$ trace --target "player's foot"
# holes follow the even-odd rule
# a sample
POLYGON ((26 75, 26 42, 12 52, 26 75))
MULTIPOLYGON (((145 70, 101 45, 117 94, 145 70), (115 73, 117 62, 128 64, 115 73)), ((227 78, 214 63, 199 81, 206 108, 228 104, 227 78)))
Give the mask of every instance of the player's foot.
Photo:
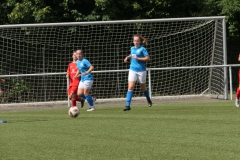
POLYGON ((95 111, 97 109, 93 108, 91 108, 86 111, 95 111))
POLYGON ((5 120, 1 120, 0 118, 0 123, 6 123, 8 121, 5 120))
POLYGON ((236 107, 239 107, 239 99, 236 98, 235 103, 236 107))
POLYGON ((97 99, 96 96, 92 95, 93 101, 94 103, 97 99))
POLYGON ((148 101, 148 106, 151 107, 152 105, 152 101, 150 101, 152 100, 148 101))
POLYGON ((131 107, 130 106, 126 106, 123 110, 123 111, 127 111, 131 110, 131 107))
POLYGON ((84 106, 85 98, 81 98, 81 108, 85 107, 84 106))

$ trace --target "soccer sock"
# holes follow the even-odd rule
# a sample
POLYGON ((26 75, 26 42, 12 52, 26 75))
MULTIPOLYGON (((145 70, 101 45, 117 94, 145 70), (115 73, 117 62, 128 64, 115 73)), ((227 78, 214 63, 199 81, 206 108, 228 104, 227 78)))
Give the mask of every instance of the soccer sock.
POLYGON ((239 99, 240 97, 240 88, 238 86, 236 94, 236 98, 239 99))
POLYGON ((149 94, 149 91, 147 90, 143 92, 148 102, 152 102, 151 101, 149 94))
POLYGON ((74 98, 73 97, 71 101, 72 103, 72 107, 75 106, 76 106, 76 99, 74 98))
POLYGON ((94 108, 93 103, 93 99, 91 95, 87 95, 86 98, 87 101, 91 108, 94 108))
POLYGON ((81 98, 77 96, 75 97, 76 101, 81 101, 81 98))
POLYGON ((84 94, 83 93, 80 97, 84 98, 85 100, 86 98, 84 94))
POLYGON ((133 91, 128 91, 126 97, 126 106, 129 106, 130 107, 131 102, 133 94, 133 91))

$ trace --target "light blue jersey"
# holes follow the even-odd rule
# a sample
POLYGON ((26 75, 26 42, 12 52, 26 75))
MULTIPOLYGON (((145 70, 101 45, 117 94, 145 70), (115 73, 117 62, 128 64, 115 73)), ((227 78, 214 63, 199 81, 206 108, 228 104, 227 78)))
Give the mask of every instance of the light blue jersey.
POLYGON ((148 56, 148 53, 145 47, 141 46, 137 48, 134 47, 136 46, 132 46, 131 49, 131 59, 130 70, 137 72, 139 72, 146 71, 146 67, 145 62, 138 60, 133 57, 135 55, 140 58, 142 58, 148 56))
POLYGON ((81 82, 84 82, 86 80, 92 80, 93 82, 93 77, 91 73, 86 74, 88 75, 83 76, 82 74, 88 71, 90 67, 91 65, 92 67, 91 63, 86 59, 84 58, 83 57, 81 61, 77 60, 76 62, 78 70, 80 70, 81 76, 81 82))

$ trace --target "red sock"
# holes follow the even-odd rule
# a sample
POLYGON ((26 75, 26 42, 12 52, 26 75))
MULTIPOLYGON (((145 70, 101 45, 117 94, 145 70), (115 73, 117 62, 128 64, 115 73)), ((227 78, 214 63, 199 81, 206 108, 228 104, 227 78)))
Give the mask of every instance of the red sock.
POLYGON ((238 86, 236 93, 236 98, 239 99, 240 97, 240 88, 238 86))
POLYGON ((70 101, 72 101, 72 106, 76 106, 76 99, 74 98, 70 101))
POLYGON ((77 96, 75 98, 76 101, 81 101, 81 98, 77 96))

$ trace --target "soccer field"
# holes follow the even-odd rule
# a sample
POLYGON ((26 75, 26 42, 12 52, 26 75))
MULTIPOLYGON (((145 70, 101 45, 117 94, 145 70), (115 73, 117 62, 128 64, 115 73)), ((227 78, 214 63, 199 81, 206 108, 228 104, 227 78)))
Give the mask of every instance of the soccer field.
POLYGON ((3 160, 34 160, 74 160, 79 159, 83 160, 87 159, 102 160, 113 160, 117 159, 126 160, 157 160, 161 159, 172 160, 180 159, 184 160, 189 159, 194 160, 199 159, 210 160, 215 159, 219 160, 234 159, 240 159, 239 145, 240 143, 240 129, 239 125, 240 119, 240 108, 236 108, 233 101, 190 102, 155 104, 151 108, 144 105, 132 105, 132 111, 122 112, 123 105, 100 107, 94 112, 86 112, 87 107, 83 108, 79 117, 75 118, 70 118, 67 113, 68 108, 33 110, 7 111, 0 113, 0 117, 9 121, 5 124, 0 124, 0 159, 3 160))

